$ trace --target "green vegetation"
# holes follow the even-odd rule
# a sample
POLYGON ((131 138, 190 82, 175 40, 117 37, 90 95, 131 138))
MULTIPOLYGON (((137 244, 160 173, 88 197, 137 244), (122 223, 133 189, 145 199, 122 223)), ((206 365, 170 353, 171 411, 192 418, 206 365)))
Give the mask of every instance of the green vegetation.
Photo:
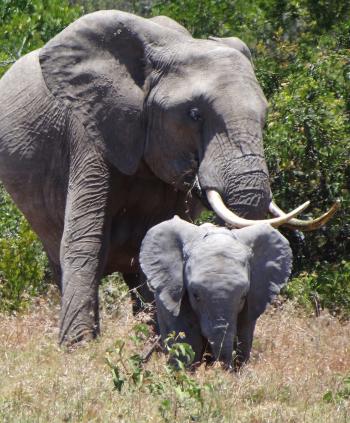
POLYGON ((128 349, 125 341, 121 339, 116 340, 113 347, 108 349, 105 356, 106 362, 111 371, 114 389, 120 393, 135 392, 143 392, 154 398, 154 401, 158 403, 158 411, 165 422, 171 421, 177 409, 182 408, 198 419, 204 410, 204 391, 213 391, 214 387, 210 384, 202 383, 189 376, 184 363, 191 364, 194 358, 194 353, 189 344, 177 342, 173 333, 165 342, 167 352, 169 356, 169 363, 164 365, 161 373, 149 370, 145 364, 145 358, 138 352, 149 339, 150 333, 148 325, 138 323, 133 328, 133 334, 129 336, 132 346, 128 349))
POLYGON ((40 47, 74 20, 78 18, 82 13, 82 7, 71 7, 68 0, 1 0, 0 6, 0 77, 12 62, 17 60, 20 56, 40 47))
POLYGON ((46 286, 47 266, 47 259, 42 250, 41 244, 34 233, 31 231, 28 223, 9 198, 8 194, 0 187, 0 311, 13 311, 18 310, 28 304, 31 298, 43 292, 46 286))
MULTIPOLYGON (((265 145, 275 198, 283 208, 290 209, 309 198, 313 205, 303 218, 319 215, 337 199, 341 200, 342 208, 327 227, 319 231, 301 236, 289 231, 285 232, 293 247, 295 259, 295 279, 287 290, 287 294, 310 306, 317 300, 323 306, 349 317, 350 311, 349 266, 350 258, 350 222, 349 218, 350 200, 350 64, 349 59, 350 37, 350 3, 346 0, 331 2, 327 0, 259 0, 253 1, 235 0, 162 0, 158 1, 86 0, 3 0, 0 5, 0 75, 22 54, 39 47, 81 14, 99 9, 118 8, 147 16, 162 14, 172 17, 190 30, 195 37, 220 36, 238 36, 247 43, 252 52, 257 76, 270 103, 270 110, 265 133, 265 145)), ((27 294, 37 293, 46 272, 38 242, 8 197, 0 191, 0 241, 2 248, 0 255, 0 308, 17 309, 27 294)))

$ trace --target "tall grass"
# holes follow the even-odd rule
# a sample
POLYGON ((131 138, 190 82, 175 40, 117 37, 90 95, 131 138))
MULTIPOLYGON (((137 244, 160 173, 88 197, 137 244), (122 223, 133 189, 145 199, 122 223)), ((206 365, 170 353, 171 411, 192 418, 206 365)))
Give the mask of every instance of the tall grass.
POLYGON ((3 314, 0 323, 0 421, 13 422, 181 422, 317 422, 347 422, 350 418, 350 323, 343 324, 325 312, 318 318, 308 317, 288 301, 278 308, 272 308, 258 321, 251 362, 237 374, 227 373, 217 366, 206 368, 203 364, 194 372, 169 370, 163 352, 155 352, 147 363, 139 366, 134 356, 144 354, 148 349, 151 341, 146 331, 139 331, 143 327, 142 316, 132 317, 129 300, 127 296, 112 313, 102 310, 102 336, 97 340, 71 351, 57 347, 57 325, 58 301, 40 300, 31 312, 16 318, 3 314), (119 366, 119 375, 124 381, 120 389, 115 384, 115 377, 109 363, 119 366), (116 348, 124 343, 122 353, 116 348))

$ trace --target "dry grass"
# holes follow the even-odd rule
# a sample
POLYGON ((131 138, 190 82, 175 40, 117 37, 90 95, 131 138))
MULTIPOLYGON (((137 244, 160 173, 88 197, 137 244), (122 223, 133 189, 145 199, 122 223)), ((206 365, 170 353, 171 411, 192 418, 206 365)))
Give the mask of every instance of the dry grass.
POLYGON ((327 314, 317 318, 311 318, 301 314, 291 303, 286 303, 282 308, 272 309, 261 318, 257 326, 252 362, 236 375, 225 373, 219 368, 200 367, 195 374, 187 373, 187 380, 193 380, 192 386, 199 389, 203 403, 197 398, 181 397, 171 376, 165 371, 165 357, 160 353, 155 353, 145 367, 152 376, 152 385, 144 383, 139 387, 127 383, 121 393, 113 389, 111 373, 105 361, 106 350, 112 346, 117 338, 128 340, 125 352, 125 358, 131 355, 136 346, 128 339, 136 322, 127 299, 121 304, 117 318, 103 313, 103 333, 99 340, 67 353, 56 345, 58 305, 43 299, 29 314, 15 317, 1 316, 0 329, 0 421, 11 422, 189 422, 307 422, 350 422, 350 388, 343 379, 350 376, 350 323, 342 323, 327 314))

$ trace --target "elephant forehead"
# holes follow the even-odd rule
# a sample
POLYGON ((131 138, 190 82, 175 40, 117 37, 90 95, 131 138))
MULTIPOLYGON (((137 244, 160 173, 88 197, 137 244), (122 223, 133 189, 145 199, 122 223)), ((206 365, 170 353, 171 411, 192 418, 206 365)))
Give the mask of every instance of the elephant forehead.
POLYGON ((231 84, 233 75, 238 79, 247 78, 256 80, 253 68, 250 61, 242 54, 236 50, 228 47, 218 45, 218 43, 205 40, 193 40, 187 43, 182 44, 180 49, 176 44, 165 50, 162 47, 156 54, 158 66, 161 68, 166 67, 167 71, 165 80, 168 87, 170 78, 178 79, 179 83, 186 79, 186 88, 200 86, 203 81, 207 87, 210 83, 216 87, 219 81, 223 82, 231 79, 231 84))
POLYGON ((233 241, 225 235, 220 234, 218 235, 210 235, 194 245, 189 253, 185 268, 185 272, 189 282, 198 283, 205 283, 205 281, 209 283, 214 280, 218 283, 218 281, 234 281, 246 283, 249 275, 249 251, 242 245, 233 241))
POLYGON ((194 39, 184 45, 183 44, 181 49, 177 49, 175 54, 173 57, 173 63, 174 65, 178 64, 181 68, 202 69, 208 68, 212 69, 215 68, 219 69, 226 64, 231 68, 243 70, 250 74, 254 73, 251 64, 248 59, 236 50, 229 47, 223 46, 211 41, 194 39))

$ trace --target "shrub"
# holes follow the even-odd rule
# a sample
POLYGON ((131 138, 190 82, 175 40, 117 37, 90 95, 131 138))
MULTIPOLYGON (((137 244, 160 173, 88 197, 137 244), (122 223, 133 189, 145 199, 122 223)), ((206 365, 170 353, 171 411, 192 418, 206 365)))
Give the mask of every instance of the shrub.
POLYGON ((0 311, 13 311, 25 306, 32 297, 42 292, 45 288, 44 280, 47 273, 47 260, 40 243, 36 236, 31 230, 28 223, 23 216, 14 205, 7 194, 1 188, 0 193, 0 311))
POLYGON ((296 299, 303 306, 310 309, 316 307, 320 307, 328 309, 332 314, 337 314, 346 319, 350 318, 350 261, 342 261, 339 263, 318 263, 313 270, 307 272, 303 272, 291 280, 284 291, 287 297, 296 299))

